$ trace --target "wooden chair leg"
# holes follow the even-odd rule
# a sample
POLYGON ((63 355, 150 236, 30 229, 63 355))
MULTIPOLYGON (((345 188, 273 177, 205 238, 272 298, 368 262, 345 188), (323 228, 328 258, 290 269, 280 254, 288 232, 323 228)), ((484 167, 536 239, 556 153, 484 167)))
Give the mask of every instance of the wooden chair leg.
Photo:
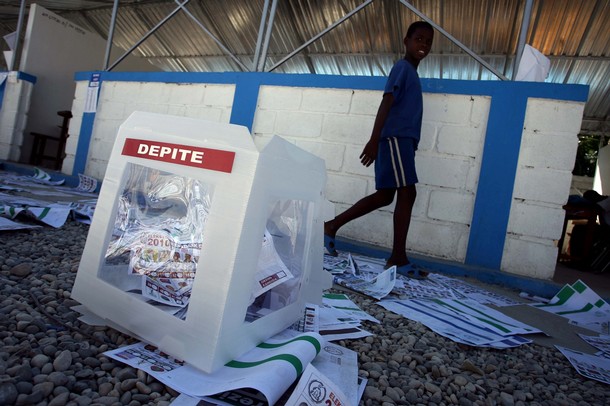
POLYGON ((60 128, 60 134, 57 136, 31 132, 30 134, 34 137, 29 161, 31 165, 42 165, 43 161, 51 161, 53 170, 61 170, 62 165, 65 157, 65 152, 66 140, 69 136, 68 132, 70 119, 73 117, 71 111, 59 111, 57 114, 63 118, 61 126, 57 126, 60 128), (54 153, 46 155, 45 156, 47 140, 52 141, 57 144, 51 144, 57 148, 54 153))

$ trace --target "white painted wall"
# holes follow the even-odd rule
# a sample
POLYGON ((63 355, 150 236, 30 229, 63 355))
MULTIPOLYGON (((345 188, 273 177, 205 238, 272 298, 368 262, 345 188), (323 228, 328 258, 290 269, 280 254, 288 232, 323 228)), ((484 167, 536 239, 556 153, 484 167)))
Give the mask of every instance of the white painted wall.
POLYGON ((27 120, 31 97, 34 85, 30 82, 18 78, 18 72, 9 72, 6 79, 4 95, 0 112, 0 159, 4 160, 17 161, 21 155, 21 146, 23 142, 25 127, 27 120))
POLYGON ((600 149, 597 160, 595 177, 594 178, 594 184, 592 188, 602 195, 610 195, 610 145, 606 145, 600 149))
MULTIPOLYGON (((424 117, 422 136, 416 156, 416 165, 420 182, 417 187, 418 195, 414 208, 407 248, 419 253, 462 262, 465 258, 487 120, 490 98, 440 94, 424 94, 424 117)), ((367 168, 361 165, 359 156, 370 135, 382 95, 382 91, 331 89, 317 89, 265 86, 260 91, 253 129, 255 141, 260 147, 275 134, 290 140, 300 147, 325 159, 328 172, 326 197, 335 204, 337 212, 343 211, 361 198, 375 190, 374 171, 372 166, 367 168)), ((394 208, 394 204, 347 224, 338 235, 375 245, 389 247, 392 243, 392 217, 394 208)))
MULTIPOLYGON (((119 82, 106 81, 101 88, 98 107, 87 161, 86 174, 103 180, 114 139, 120 126, 133 111, 142 111, 202 119, 225 123, 229 122, 235 89, 234 85, 218 84, 206 84, 119 82)), ((74 116, 70 124, 70 136, 67 141, 65 158, 62 172, 68 174, 72 173, 87 92, 88 82, 77 82, 72 109, 74 116)))
MULTIPOLYGON (((63 119, 57 115, 57 111, 70 110, 75 91, 74 74, 79 71, 93 71, 102 69, 105 55, 106 41, 96 34, 89 32, 61 17, 33 3, 30 9, 19 70, 35 76, 37 81, 33 91, 22 150, 21 161, 28 162, 32 139, 29 134, 33 131, 49 134, 58 134, 58 127, 63 119)), ((116 68, 117 71, 154 71, 159 70, 146 61, 139 60, 134 57, 129 57, 116 68)), ((114 57, 121 54, 114 50, 114 57)))
POLYGON ((556 240, 560 239, 565 213, 562 207, 567 201, 572 181, 572 172, 578 144, 578 136, 585 104, 542 99, 530 99, 528 102, 508 227, 508 232, 502 259, 502 268, 518 274, 547 279, 553 277, 557 256, 556 240))
MULTIPOLYGON (((464 263, 465 259, 482 157, 491 98, 487 97, 424 92, 424 118, 422 138, 415 158, 420 180, 411 228, 408 237, 408 248, 411 252, 464 263)), ((584 103, 531 98, 528 103, 508 228, 501 267, 505 272, 547 279, 554 273, 557 254, 556 243, 560 236, 563 217, 562 205, 567 201, 584 103)), ((260 90, 253 126, 255 144, 262 146, 274 135, 279 135, 325 160, 328 174, 326 197, 335 204, 336 212, 342 211, 374 189, 373 169, 363 167, 358 158, 369 136, 381 97, 381 91, 277 86, 263 86, 260 90)), ((134 109, 229 122, 235 89, 233 85, 191 83, 187 84, 113 81, 106 80, 102 87, 85 174, 103 179, 112 144, 119 126, 134 109)), ((345 225, 338 235, 383 247, 391 246, 393 205, 345 225)), ((80 127, 88 82, 78 83, 72 110, 75 114, 70 133, 77 134, 80 127)), ((76 135, 68 139, 67 156, 62 172, 71 174, 78 140, 76 135)))

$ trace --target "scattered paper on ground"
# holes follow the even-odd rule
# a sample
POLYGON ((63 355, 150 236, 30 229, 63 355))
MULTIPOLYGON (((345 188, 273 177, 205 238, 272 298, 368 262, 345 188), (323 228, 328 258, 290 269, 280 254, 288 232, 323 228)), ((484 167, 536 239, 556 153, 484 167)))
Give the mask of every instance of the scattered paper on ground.
POLYGON ((267 406, 268 404, 263 395, 259 392, 249 389, 238 389, 228 391, 212 396, 205 396, 200 398, 189 396, 185 394, 180 394, 171 404, 171 406, 208 406, 212 405, 227 406, 243 405, 262 406, 267 406))
POLYGON ((580 337, 586 342, 592 346, 600 350, 601 354, 597 354, 607 357, 610 357, 610 336, 590 336, 579 334, 580 337))
POLYGON ((428 279, 436 280, 442 285, 452 290, 460 298, 467 298, 475 300, 481 304, 494 305, 499 307, 516 305, 520 303, 503 295, 495 293, 468 283, 462 280, 438 274, 431 274, 428 279))
POLYGON ((571 324, 586 328, 606 335, 610 335, 610 305, 582 281, 579 280, 571 285, 567 284, 546 304, 531 304, 531 306, 556 314, 569 319, 571 324))
MULTIPOLYGON (((322 373, 335 385, 340 387, 351 405, 357 405, 362 397, 367 380, 357 376, 358 367, 357 360, 357 353, 345 348, 328 342, 319 354, 311 363, 316 369, 322 373)), ((238 389, 221 393, 216 395, 197 398, 182 394, 172 402, 172 406, 184 406, 219 405, 226 406, 245 405, 260 406, 267 405, 266 399, 258 392, 246 389, 238 389), (201 399, 206 402, 200 404, 201 399)), ((281 400, 285 400, 292 393, 285 393, 281 400)))
POLYGON ((29 229, 42 227, 37 225, 25 224, 14 222, 6 218, 0 216, 0 230, 12 230, 29 229))
POLYGON ((338 257, 324 255, 324 269, 333 274, 335 283, 375 298, 379 300, 391 294, 397 296, 401 299, 435 299, 439 298, 454 299, 465 298, 474 299, 483 304, 492 304, 496 306, 508 306, 520 303, 504 296, 473 285, 458 279, 434 273, 430 273, 428 277, 420 280, 406 277, 402 275, 396 275, 393 281, 389 278, 384 280, 383 285, 377 278, 384 270, 385 260, 374 258, 344 252, 340 252, 338 257), (377 282, 377 287, 372 286, 377 282))
POLYGON ((339 406, 348 406, 353 404, 348 401, 347 397, 342 390, 312 365, 310 363, 305 370, 291 396, 285 404, 287 406, 316 406, 321 404, 339 406))
POLYGON ((311 363, 314 367, 330 380, 333 384, 342 389, 342 391, 350 405, 357 405, 363 393, 359 390, 358 367, 358 356, 356 352, 332 343, 326 343, 321 352, 311 363))
POLYGON ((350 339, 356 339, 371 336, 371 333, 360 328, 360 320, 339 309, 326 305, 319 308, 319 333, 328 341, 332 341, 350 339))
POLYGON ((555 346, 569 361, 578 373, 588 378, 593 379, 610 385, 610 359, 605 358, 576 351, 560 346, 555 346))
POLYGON ((307 304, 303 318, 294 323, 287 332, 293 331, 305 333, 306 332, 313 332, 318 333, 328 341, 332 341, 350 339, 356 339, 372 335, 371 333, 362 329, 360 319, 351 315, 340 309, 324 304, 322 307, 314 304, 307 304))
POLYGON ((328 293, 324 294, 322 299, 324 304, 326 305, 342 311, 351 316, 361 321, 367 320, 376 323, 380 323, 380 321, 358 307, 347 295, 343 294, 336 294, 328 293))
MULTIPOLYGON (((48 173, 36 168, 34 176, 20 175, 8 172, 0 171, 0 216, 10 219, 14 223, 23 224, 24 228, 28 228, 32 222, 40 223, 57 228, 62 227, 70 216, 85 223, 90 223, 97 201, 97 194, 92 193, 97 186, 97 181, 82 174, 79 178, 81 183, 75 188, 60 186, 64 183, 63 179, 54 181, 48 173)), ((12 230, 16 229, 13 224, 2 221, 0 225, 0 230, 12 230)))
POLYGON ((53 181, 50 175, 44 171, 38 168, 34 168, 34 175, 30 178, 34 181, 38 183, 49 185, 60 185, 64 183, 66 181, 63 179, 61 179, 53 181))
POLYGON ((412 320, 420 322, 437 333, 454 341, 472 346, 498 348, 509 348, 532 342, 516 334, 537 333, 541 331, 524 324, 490 308, 474 301, 462 300, 438 300, 385 300, 378 303, 387 309, 412 320))
POLYGON ((305 369, 326 344, 320 335, 313 333, 306 333, 290 339, 272 337, 237 359, 228 363, 213 373, 206 373, 197 369, 182 361, 174 359, 159 351, 156 347, 143 343, 139 343, 106 352, 107 356, 146 372, 162 383, 185 395, 200 398, 238 389, 249 388, 255 389, 263 394, 269 404, 274 404, 305 369))
POLYGON ((395 294, 401 299, 424 299, 443 298, 450 299, 464 297, 445 283, 445 278, 440 279, 437 274, 431 274, 424 280, 418 280, 414 279, 406 281, 399 274, 399 279, 393 292, 395 294))
POLYGON ((363 260, 359 262, 349 254, 340 253, 338 258, 325 255, 324 265, 324 269, 329 270, 334 276, 334 282, 339 285, 374 298, 378 300, 388 295, 394 288, 396 281, 396 267, 392 267, 388 269, 383 269, 383 266, 363 260))
POLYGON ((97 179, 82 174, 78 174, 79 178, 79 184, 76 189, 79 191, 92 193, 96 191, 98 184, 97 179))
POLYGON ((290 328, 295 331, 306 333, 307 332, 319 332, 319 310, 318 305, 312 304, 306 304, 304 313, 301 319, 296 321, 290 328))

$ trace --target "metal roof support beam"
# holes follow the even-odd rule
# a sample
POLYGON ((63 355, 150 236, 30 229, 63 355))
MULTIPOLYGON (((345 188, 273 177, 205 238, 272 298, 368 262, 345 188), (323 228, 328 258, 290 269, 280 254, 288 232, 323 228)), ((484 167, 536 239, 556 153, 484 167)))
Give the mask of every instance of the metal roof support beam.
POLYGON ((157 24, 150 30, 135 44, 131 47, 112 64, 107 70, 110 71, 131 53, 135 49, 142 43, 160 27, 166 22, 172 18, 177 12, 181 10, 183 6, 191 0, 185 0, 181 3, 178 3, 178 7, 176 8, 167 16, 157 24))
POLYGON ((372 3, 373 0, 366 0, 365 2, 341 18, 321 32, 303 44, 288 55, 270 68, 269 71, 270 72, 274 70, 281 65, 305 48, 332 30, 355 14, 361 10, 365 7, 372 3))
POLYGON ((265 0, 263 9, 260 21, 258 33, 256 46, 252 64, 252 71, 255 71, 257 69, 263 37, 264 30, 267 18, 269 4, 269 0, 265 0))
POLYGON ((212 34, 193 14, 188 11, 184 6, 189 0, 185 1, 180 5, 179 0, 175 0, 178 5, 179 5, 179 9, 182 9, 206 34, 210 36, 215 43, 221 48, 223 52, 227 55, 244 71, 250 71, 229 49, 224 46, 221 41, 212 34))
POLYGON ((439 26, 427 16, 417 9, 411 4, 405 0, 399 0, 400 2, 421 18, 429 23, 438 31, 459 47, 482 65, 485 67, 498 77, 503 80, 509 80, 508 78, 498 71, 465 45, 463 44, 445 30, 439 26))
POLYGON ((234 55, 193 15, 184 6, 191 0, 185 0, 181 2, 178 0, 174 0, 178 6, 167 16, 157 24, 136 43, 131 47, 108 68, 109 72, 142 43, 160 27, 173 17, 176 14, 181 10, 185 12, 189 17, 193 19, 200 28, 205 31, 227 55, 238 65, 245 71, 249 71, 249 69, 234 55))
POLYGON ((512 73, 512 80, 515 80, 524 49, 529 25, 531 19, 533 0, 526 0, 526 1, 518 43, 512 73))
POLYGON ((114 3, 111 18, 108 37, 107 39, 105 55, 103 66, 103 70, 106 71, 108 67, 110 57, 112 49, 114 31, 116 23, 116 19, 118 10, 119 0, 114 0, 114 3))
POLYGON ((273 0, 270 13, 269 20, 267 23, 267 28, 265 32, 265 37, 263 42, 261 54, 255 62, 256 63, 255 70, 258 72, 264 71, 264 68, 267 56, 269 43, 270 41, 277 5, 277 0, 273 0))
POLYGON ((13 52, 10 63, 10 66, 8 66, 8 71, 13 71, 15 67, 17 58, 21 47, 20 46, 21 43, 20 38, 20 34, 22 29, 23 21, 25 13, 26 5, 26 0, 22 0, 21 2, 19 14, 14 47, 13 52))

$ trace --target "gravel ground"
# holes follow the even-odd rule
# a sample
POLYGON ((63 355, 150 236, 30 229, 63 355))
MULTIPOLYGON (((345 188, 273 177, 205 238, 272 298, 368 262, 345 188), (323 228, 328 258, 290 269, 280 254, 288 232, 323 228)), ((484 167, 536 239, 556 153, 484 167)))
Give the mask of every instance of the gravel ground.
MULTIPOLYGON (((104 351, 134 342, 132 338, 107 327, 93 327, 77 321, 79 314, 69 308, 77 303, 70 296, 89 226, 70 221, 59 230, 46 227, 34 230, 5 232, 0 233, 0 337, 2 344, 0 351, 0 405, 169 405, 179 394, 144 373, 103 356, 104 351)), ((481 349, 461 345, 437 335, 424 326, 387 311, 368 298, 350 293, 351 299, 383 323, 366 323, 364 327, 375 335, 364 339, 344 341, 338 343, 359 353, 359 374, 369 379, 360 405, 609 405, 610 386, 580 376, 561 353, 553 348, 532 344, 506 350, 481 349)))

